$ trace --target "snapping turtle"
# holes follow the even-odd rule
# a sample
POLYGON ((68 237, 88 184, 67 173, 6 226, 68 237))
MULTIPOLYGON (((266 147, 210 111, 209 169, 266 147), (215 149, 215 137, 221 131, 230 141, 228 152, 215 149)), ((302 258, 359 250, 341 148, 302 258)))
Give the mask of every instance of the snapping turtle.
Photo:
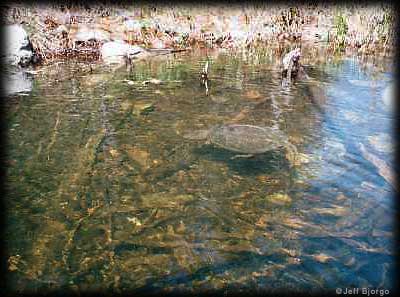
POLYGON ((208 140, 206 142, 243 155, 235 155, 233 158, 244 157, 251 157, 257 154, 261 154, 270 151, 285 148, 287 152, 286 157, 293 165, 297 151, 296 147, 290 143, 282 131, 269 127, 262 127, 250 125, 238 124, 230 124, 226 125, 217 125, 208 130, 202 130, 186 134, 183 137, 187 139, 198 140, 208 140))

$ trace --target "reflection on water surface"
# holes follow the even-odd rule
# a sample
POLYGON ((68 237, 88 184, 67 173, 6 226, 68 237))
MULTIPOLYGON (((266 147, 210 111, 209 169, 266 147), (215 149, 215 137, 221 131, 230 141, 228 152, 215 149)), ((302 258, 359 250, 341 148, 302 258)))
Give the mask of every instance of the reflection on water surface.
POLYGON ((187 290, 196 292, 209 289, 222 289, 228 292, 283 289, 314 290, 354 287, 393 288, 393 186, 360 150, 360 144, 372 155, 390 165, 393 160, 392 116, 380 99, 392 76, 385 63, 367 67, 358 58, 342 58, 317 64, 305 63, 313 82, 299 82, 287 88, 281 86, 279 67, 269 52, 235 54, 227 53, 182 53, 135 64, 132 70, 96 65, 74 62, 61 62, 35 70, 33 90, 29 96, 13 96, 7 100, 8 146, 7 250, 10 287, 23 291, 54 289, 130 291, 187 290), (235 158, 237 154, 209 143, 200 137, 202 132, 216 125, 233 123, 280 128, 297 150, 295 163, 289 162, 284 149, 275 149, 249 158, 235 158), (210 62, 209 96, 199 81, 199 72, 208 58, 210 62), (315 103, 323 99, 322 109, 315 103), (182 137, 190 132, 193 139, 182 137))

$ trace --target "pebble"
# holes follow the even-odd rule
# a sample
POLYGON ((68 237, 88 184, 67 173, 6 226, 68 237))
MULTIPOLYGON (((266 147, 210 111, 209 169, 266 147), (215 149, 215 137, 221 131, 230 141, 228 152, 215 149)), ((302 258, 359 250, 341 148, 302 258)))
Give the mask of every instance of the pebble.
POLYGON ((333 257, 323 253, 319 253, 321 254, 313 255, 313 259, 314 259, 319 262, 321 263, 325 263, 332 259, 333 259, 333 257))
POLYGON ((127 217, 128 222, 132 223, 137 226, 141 226, 142 224, 140 221, 140 220, 135 217, 127 217))
POLYGON ((275 204, 282 205, 287 204, 291 202, 292 202, 292 198, 288 195, 283 193, 275 193, 271 195, 269 195, 267 196, 267 200, 275 204))

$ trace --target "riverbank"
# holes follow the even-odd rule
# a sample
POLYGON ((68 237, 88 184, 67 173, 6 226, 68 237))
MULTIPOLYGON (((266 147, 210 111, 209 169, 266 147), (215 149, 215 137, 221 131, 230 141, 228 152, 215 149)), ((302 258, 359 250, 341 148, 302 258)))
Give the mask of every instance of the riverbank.
POLYGON ((97 6, 46 4, 12 4, 4 7, 2 21, 6 24, 21 24, 28 34, 35 53, 43 62, 50 61, 55 58, 79 56, 90 59, 98 59, 100 55, 100 46, 106 42, 118 40, 134 45, 157 49, 170 48, 174 49, 217 48, 237 49, 270 46, 299 46, 308 45, 315 46, 323 44, 333 53, 351 51, 361 55, 369 55, 392 56, 394 46, 394 10, 389 4, 331 6, 327 5, 307 5, 299 6, 255 4, 216 5, 206 4, 198 5, 193 4, 159 5, 102 5, 97 6))

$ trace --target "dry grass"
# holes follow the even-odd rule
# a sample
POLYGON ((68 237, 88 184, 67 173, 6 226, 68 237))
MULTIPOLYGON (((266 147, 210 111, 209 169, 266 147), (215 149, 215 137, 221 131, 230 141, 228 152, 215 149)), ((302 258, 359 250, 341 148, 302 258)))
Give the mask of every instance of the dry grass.
POLYGON ((221 4, 209 5, 204 4, 151 5, 88 6, 82 5, 71 6, 61 5, 22 5, 14 4, 3 10, 3 23, 22 23, 27 30, 35 50, 45 60, 60 57, 82 56, 89 58, 97 58, 101 42, 83 42, 77 43, 75 39, 76 33, 83 26, 89 26, 93 29, 109 32, 111 39, 123 39, 128 42, 151 47, 158 41, 173 47, 239 47, 264 46, 273 43, 297 43, 323 41, 327 42, 334 52, 351 48, 362 54, 390 53, 394 46, 394 9, 389 5, 377 4, 368 6, 356 5, 339 6, 321 5, 307 5, 299 6, 256 4, 238 4, 227 7, 221 4), (126 19, 139 21, 142 29, 127 29, 124 23, 126 19))

